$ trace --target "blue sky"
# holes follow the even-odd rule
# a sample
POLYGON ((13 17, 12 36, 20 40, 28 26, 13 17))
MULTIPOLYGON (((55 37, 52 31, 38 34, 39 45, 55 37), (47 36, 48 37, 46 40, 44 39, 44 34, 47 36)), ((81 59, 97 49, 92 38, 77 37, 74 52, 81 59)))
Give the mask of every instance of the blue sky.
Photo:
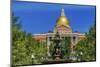
POLYGON ((67 5, 61 4, 54 4, 42 3, 26 2, 19 2, 13 1, 12 4, 12 12, 13 12, 15 16, 19 17, 20 23, 22 26, 23 30, 27 31, 26 32, 34 34, 35 33, 41 33, 46 32, 50 31, 48 30, 53 31, 53 29, 56 23, 56 21, 60 15, 61 13, 61 8, 64 8, 66 17, 68 18, 70 25, 73 31, 86 32, 88 32, 89 28, 94 25, 95 21, 95 8, 97 7, 93 6, 89 6, 75 5, 65 4, 67 5))

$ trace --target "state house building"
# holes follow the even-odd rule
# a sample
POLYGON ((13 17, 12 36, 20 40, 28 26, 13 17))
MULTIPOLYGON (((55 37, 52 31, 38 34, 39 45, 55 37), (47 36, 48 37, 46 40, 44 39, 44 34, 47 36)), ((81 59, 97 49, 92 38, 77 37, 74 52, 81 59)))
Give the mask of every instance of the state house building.
POLYGON ((55 36, 56 32, 58 32, 60 36, 60 38, 70 37, 71 39, 71 45, 70 43, 71 47, 73 53, 73 48, 78 42, 80 40, 84 38, 85 38, 85 33, 73 32, 73 30, 71 28, 69 23, 70 23, 65 14, 64 9, 61 9, 61 16, 56 20, 56 24, 53 30, 53 32, 51 32, 40 34, 42 33, 38 34, 34 34, 33 37, 34 38, 40 42, 43 43, 41 42, 45 42, 47 46, 48 52, 47 52, 49 56, 49 47, 52 42, 50 39, 51 38, 55 36))

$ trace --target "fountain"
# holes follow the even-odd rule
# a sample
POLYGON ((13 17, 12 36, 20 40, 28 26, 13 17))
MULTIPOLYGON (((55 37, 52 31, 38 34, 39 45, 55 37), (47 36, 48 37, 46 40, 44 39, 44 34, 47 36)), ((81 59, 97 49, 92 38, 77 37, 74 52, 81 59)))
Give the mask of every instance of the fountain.
POLYGON ((58 32, 56 32, 55 36, 51 38, 51 40, 54 44, 53 51, 51 55, 52 59, 47 58, 49 59, 43 61, 43 64, 50 64, 61 63, 65 63, 69 61, 65 59, 64 60, 63 50, 62 49, 61 42, 62 40, 58 32))
POLYGON ((57 32, 55 36, 52 40, 54 42, 55 46, 54 47, 54 51, 52 55, 53 56, 55 60, 59 60, 63 58, 62 49, 60 44, 61 40, 61 39, 58 32, 57 32))

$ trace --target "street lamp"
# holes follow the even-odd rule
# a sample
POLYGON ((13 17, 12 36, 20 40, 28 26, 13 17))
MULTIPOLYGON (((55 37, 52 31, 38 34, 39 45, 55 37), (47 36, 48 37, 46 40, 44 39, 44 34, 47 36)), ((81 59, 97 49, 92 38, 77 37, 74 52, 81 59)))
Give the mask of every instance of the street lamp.
POLYGON ((77 53, 76 58, 77 56, 77 61, 80 61, 79 55, 77 53))
POLYGON ((83 52, 80 52, 80 55, 83 55, 83 52))
POLYGON ((31 56, 32 60, 32 65, 34 62, 34 58, 36 57, 32 54, 31 56))
POLYGON ((83 52, 80 52, 81 60, 82 62, 82 58, 83 52))

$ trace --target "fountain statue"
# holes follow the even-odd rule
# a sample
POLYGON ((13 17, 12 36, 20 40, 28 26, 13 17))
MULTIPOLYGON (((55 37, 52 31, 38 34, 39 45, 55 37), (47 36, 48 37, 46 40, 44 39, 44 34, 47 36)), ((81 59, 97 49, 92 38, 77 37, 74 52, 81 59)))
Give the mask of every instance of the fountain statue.
POLYGON ((53 47, 54 50, 52 56, 55 58, 53 59, 59 60, 63 58, 63 53, 61 45, 61 39, 59 33, 58 32, 56 33, 54 38, 52 38, 52 40, 54 43, 54 49, 53 47))
POLYGON ((59 63, 63 63, 70 62, 68 60, 64 58, 64 51, 62 49, 62 43, 61 45, 62 38, 61 38, 59 33, 57 31, 55 35, 55 36, 51 38, 51 40, 53 43, 54 47, 52 48, 53 50, 51 56, 51 58, 47 58, 49 59, 43 61, 44 64, 48 64, 59 63))

